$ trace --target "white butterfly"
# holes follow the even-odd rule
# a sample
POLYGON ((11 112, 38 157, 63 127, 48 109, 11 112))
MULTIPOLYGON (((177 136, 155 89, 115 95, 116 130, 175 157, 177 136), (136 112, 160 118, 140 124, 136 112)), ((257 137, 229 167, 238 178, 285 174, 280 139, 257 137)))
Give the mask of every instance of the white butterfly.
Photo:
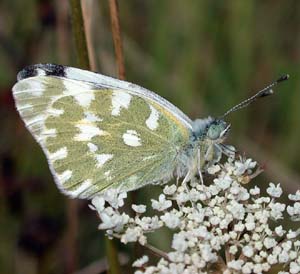
POLYGON ((252 97, 235 106, 218 119, 210 117, 193 121, 168 101, 154 93, 137 85, 92 72, 74 68, 50 64, 39 64, 23 69, 18 75, 18 81, 13 88, 13 92, 17 108, 27 127, 41 146, 48 160, 49 166, 58 187, 62 192, 72 197, 91 198, 111 188, 121 191, 131 191, 148 184, 163 183, 174 177, 184 177, 183 183, 187 182, 197 174, 201 175, 209 165, 220 160, 222 152, 226 153, 230 150, 222 144, 231 126, 222 119, 229 113, 244 107, 258 98, 272 94, 272 86, 288 78, 284 76, 252 97))

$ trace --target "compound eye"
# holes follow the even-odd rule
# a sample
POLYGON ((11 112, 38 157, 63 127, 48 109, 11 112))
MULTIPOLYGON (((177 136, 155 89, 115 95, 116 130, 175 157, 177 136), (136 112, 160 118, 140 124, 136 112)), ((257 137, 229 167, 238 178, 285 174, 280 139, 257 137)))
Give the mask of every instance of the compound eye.
POLYGON ((220 136, 221 131, 219 126, 215 125, 211 125, 208 130, 207 132, 207 136, 209 139, 214 140, 218 139, 220 136))

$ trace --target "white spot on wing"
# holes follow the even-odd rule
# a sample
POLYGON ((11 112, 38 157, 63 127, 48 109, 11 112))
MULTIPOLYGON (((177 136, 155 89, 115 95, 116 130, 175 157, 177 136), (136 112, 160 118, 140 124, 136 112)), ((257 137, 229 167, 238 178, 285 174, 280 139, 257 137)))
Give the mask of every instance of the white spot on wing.
POLYGON ((27 92, 34 96, 42 96, 45 89, 45 88, 42 82, 40 81, 42 80, 33 80, 29 81, 29 79, 27 83, 29 85, 27 89, 26 88, 26 92, 27 92))
POLYGON ((106 132, 100 129, 96 126, 92 124, 84 124, 80 123, 75 126, 81 131, 81 132, 74 137, 74 140, 79 141, 88 141, 95 136, 101 136, 106 134, 106 132))
POLYGON ((97 167, 101 167, 102 166, 109 160, 113 158, 113 155, 111 154, 99 154, 95 155, 97 162, 97 167))
POLYGON ((63 109, 59 109, 51 108, 47 110, 48 113, 53 116, 57 117, 63 114, 64 112, 64 110, 63 109))
POLYGON ((131 100, 131 96, 130 94, 123 91, 114 91, 112 97, 112 110, 111 114, 114 116, 118 116, 122 107, 127 109, 129 106, 131 100))
POLYGON ((110 175, 111 171, 109 170, 105 172, 104 173, 104 174, 107 180, 112 180, 112 176, 110 175))
POLYGON ((91 101, 95 99, 94 93, 90 91, 89 92, 83 93, 84 92, 76 94, 74 96, 75 100, 76 99, 80 106, 86 107, 90 107, 89 106, 91 102, 91 101))
POLYGON ((57 174, 57 178, 58 178, 60 184, 64 184, 66 182, 70 179, 72 175, 72 171, 71 170, 67 170, 62 173, 60 174, 57 174))
POLYGON ((127 130, 126 133, 124 133, 122 137, 124 142, 126 145, 135 147, 137 146, 141 146, 140 137, 139 137, 137 132, 134 130, 127 130))
POLYGON ((49 154, 49 159, 54 162, 55 161, 66 158, 68 153, 68 152, 66 147, 64 147, 60 149, 53 153, 49 154))
POLYGON ((74 190, 70 190, 69 193, 73 196, 71 197, 76 197, 81 196, 79 197, 83 198, 85 197, 84 192, 88 189, 92 187, 92 181, 91 179, 87 179, 85 180, 74 190))
POLYGON ((37 68, 36 67, 35 71, 38 76, 45 76, 46 74, 46 73, 43 69, 37 68))
POLYGON ((90 152, 94 153, 95 152, 99 149, 98 148, 95 144, 89 142, 88 144, 87 142, 88 149, 89 147, 90 152))
POLYGON ((69 80, 64 80, 63 83, 65 87, 65 89, 63 93, 65 95, 69 95, 73 96, 80 106, 85 107, 89 107, 91 103, 95 98, 94 92, 91 90, 91 86, 82 82, 75 81, 68 79, 69 80))
POLYGON ((83 113, 85 114, 85 118, 84 120, 91 122, 96 122, 104 120, 102 119, 93 113, 91 112, 86 111, 88 112, 83 113))
POLYGON ((151 112, 149 117, 146 121, 146 124, 149 129, 154 130, 158 127, 159 112, 153 107, 154 106, 149 105, 151 112))

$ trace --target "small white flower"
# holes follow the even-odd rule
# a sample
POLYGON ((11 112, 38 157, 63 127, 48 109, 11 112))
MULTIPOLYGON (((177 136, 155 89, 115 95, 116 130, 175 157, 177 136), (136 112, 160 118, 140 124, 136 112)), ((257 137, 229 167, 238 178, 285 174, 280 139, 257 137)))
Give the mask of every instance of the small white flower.
POLYGON ((166 213, 162 216, 160 217, 162 221, 166 224, 167 227, 173 229, 179 226, 180 224, 180 219, 176 214, 167 212, 168 213, 166 213))
POLYGON ((237 201, 232 200, 231 203, 226 206, 227 210, 230 211, 235 219, 242 220, 244 217, 245 213, 245 209, 243 205, 236 202, 237 201))
POLYGON ((198 202, 196 201, 200 200, 201 196, 201 193, 195 189, 194 188, 190 190, 189 195, 189 200, 194 202, 198 202))
POLYGON ((177 188, 175 184, 173 184, 169 186, 167 185, 165 186, 163 190, 164 194, 168 195, 172 195, 176 192, 177 188))
POLYGON ((118 208, 123 206, 124 204, 124 199, 127 198, 127 194, 126 192, 118 193, 120 192, 116 189, 109 189, 103 194, 103 198, 114 208, 118 208))
POLYGON ((145 255, 144 256, 140 258, 135 261, 134 262, 132 265, 134 267, 141 267, 145 265, 149 260, 149 257, 145 255))
POLYGON ((132 228, 129 227, 122 236, 121 238, 121 242, 125 244, 129 242, 137 242, 140 236, 142 236, 142 229, 140 227, 136 227, 132 228))
POLYGON ((253 188, 249 190, 251 191, 249 191, 251 195, 255 195, 253 196, 258 195, 260 194, 260 188, 256 186, 253 188))
POLYGON ((233 255, 237 253, 238 251, 238 250, 237 246, 233 245, 234 246, 230 246, 229 251, 229 253, 233 254, 233 255))
POLYGON ((253 256, 254 252, 253 247, 249 246, 244 246, 242 250, 243 254, 247 257, 249 257, 249 258, 253 256))
POLYGON ((113 208, 106 208, 105 210, 100 213, 99 214, 102 221, 103 222, 99 225, 99 229, 103 230, 108 229, 113 229, 117 232, 121 231, 123 228, 128 222, 130 218, 127 214, 123 213, 121 215, 117 212, 115 212, 111 210, 113 208))
POLYGON ((230 177, 231 176, 224 176, 226 177, 219 179, 221 178, 218 178, 214 179, 214 182, 216 186, 223 190, 224 190, 230 187, 232 180, 230 177))
POLYGON ((279 254, 278 258, 278 262, 281 263, 287 263, 289 261, 289 257, 288 252, 284 251, 281 251, 283 252, 279 254))
POLYGON ((151 199, 152 204, 152 208, 159 211, 163 211, 172 206, 172 202, 170 200, 166 200, 166 198, 164 194, 160 194, 159 199, 159 201, 157 201, 153 199, 151 199))
POLYGON ((180 252, 184 252, 188 247, 188 243, 184 232, 180 232, 176 234, 174 234, 172 244, 172 248, 180 252))
POLYGON ((284 231, 282 226, 279 226, 275 228, 275 233, 280 237, 281 237, 286 233, 285 229, 284 231))
POLYGON ((216 184, 212 184, 208 186, 207 191, 209 193, 213 196, 218 195, 220 191, 220 188, 215 185, 216 184))
POLYGON ((200 244, 199 247, 201 252, 202 258, 205 260, 203 261, 210 262, 216 262, 218 258, 216 254, 213 251, 212 253, 212 249, 210 245, 206 244, 200 244))
POLYGON ((283 217, 283 213, 285 209, 285 204, 279 203, 272 203, 268 205, 271 209, 271 213, 270 213, 272 218, 276 220, 284 218, 283 217))
POLYGON ((227 263, 229 264, 227 264, 229 268, 231 268, 235 270, 241 270, 244 263, 244 261, 242 260, 233 260, 229 262, 227 263))
POLYGON ((290 200, 295 201, 300 201, 300 190, 296 190, 298 191, 294 194, 289 194, 288 197, 290 200))
POLYGON ((280 184, 277 184, 276 187, 274 183, 270 183, 269 186, 266 191, 267 191, 267 192, 271 197, 278 198, 282 195, 282 187, 281 189, 280 184))
POLYGON ((288 206, 287 209, 288 214, 293 217, 296 216, 300 216, 300 202, 294 202, 296 203, 292 206, 288 206))
POLYGON ((141 214, 145 212, 146 210, 146 206, 144 205, 137 205, 133 204, 132 207, 133 210, 137 213, 141 214))
POLYGON ((254 272, 252 271, 254 266, 255 265, 251 262, 247 262, 243 265, 242 269, 242 273, 246 274, 250 274, 254 272))
POLYGON ((254 245, 255 249, 260 250, 263 248, 263 243, 261 241, 258 241, 254 242, 254 245))
POLYGON ((250 231, 254 230, 256 226, 254 216, 252 214, 248 214, 246 218, 246 221, 245 226, 248 231, 250 231))
POLYGON ((265 238, 263 243, 266 248, 269 249, 277 245, 277 241, 273 238, 265 237, 267 238, 265 238))
POLYGON ((272 254, 270 254, 269 256, 268 254, 267 261, 270 265, 273 265, 277 263, 278 262, 277 258, 278 257, 272 254))
POLYGON ((289 230, 287 234, 287 239, 292 239, 296 238, 299 234, 299 231, 297 231, 289 230))
POLYGON ((209 240, 211 237, 210 231, 209 233, 207 229, 205 226, 200 226, 198 227, 193 229, 192 231, 193 235, 196 235, 194 236, 209 240))
POLYGON ((105 207, 104 208, 105 204, 105 199, 101 196, 96 196, 92 199, 91 203, 93 204, 88 206, 93 210, 95 210, 99 212, 103 211, 105 207))
POLYGON ((249 158, 245 161, 235 161, 235 166, 234 175, 239 176, 243 175, 247 170, 251 170, 252 169, 256 166, 256 162, 249 158))
POLYGON ((245 229, 245 225, 241 222, 240 222, 234 226, 234 231, 241 232, 245 229))
POLYGON ((295 274, 300 273, 300 264, 299 264, 295 262, 291 262, 290 265, 290 270, 289 268, 290 273, 295 274))
POLYGON ((185 202, 189 201, 189 196, 188 194, 184 192, 180 192, 176 197, 176 202, 180 205, 185 203, 185 202))
POLYGON ((220 223, 221 219, 217 216, 212 216, 209 220, 209 222, 212 224, 210 225, 216 226, 220 223))
POLYGON ((212 166, 208 167, 207 172, 212 175, 215 174, 221 170, 220 166, 216 164, 214 165, 210 165, 212 166))

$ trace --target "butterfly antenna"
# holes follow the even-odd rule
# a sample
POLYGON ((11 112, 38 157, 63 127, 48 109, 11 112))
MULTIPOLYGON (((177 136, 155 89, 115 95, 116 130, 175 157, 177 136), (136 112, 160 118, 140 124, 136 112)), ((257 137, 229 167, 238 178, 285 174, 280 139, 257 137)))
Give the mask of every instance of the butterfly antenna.
POLYGON ((266 96, 272 95, 274 92, 272 88, 278 84, 284 81, 289 79, 289 75, 287 74, 282 76, 281 77, 266 87, 258 92, 254 95, 238 104, 234 106, 227 111, 220 117, 221 119, 228 115, 229 114, 238 110, 244 108, 258 99, 266 96))

